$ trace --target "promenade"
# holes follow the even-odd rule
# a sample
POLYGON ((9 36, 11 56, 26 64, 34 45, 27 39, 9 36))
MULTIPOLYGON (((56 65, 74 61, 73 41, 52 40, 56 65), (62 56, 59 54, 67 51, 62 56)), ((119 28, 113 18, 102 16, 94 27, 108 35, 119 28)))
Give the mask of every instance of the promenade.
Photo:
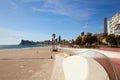
MULTIPOLYGON (((102 49, 95 49, 81 48, 63 48, 63 49, 66 53, 73 52, 69 54, 75 55, 74 54, 79 55, 83 54, 81 55, 86 56, 91 57, 89 56, 94 57, 103 57, 104 56, 105 58, 105 55, 107 59, 107 56, 109 60, 110 59, 116 70, 115 70, 117 73, 118 78, 120 79, 120 67, 119 69, 120 65, 120 53, 118 47, 117 49, 113 48, 115 49, 108 48, 110 49, 104 49, 106 48, 102 49), (97 54, 97 52, 102 54, 101 55, 97 54)), ((111 66, 105 64, 109 64, 107 63, 109 62, 102 60, 100 64, 101 64, 107 68, 109 68, 109 70, 111 69, 109 67, 111 66)))
POLYGON ((101 48, 97 50, 96 51, 100 52, 109 57, 109 58, 114 65, 115 66, 118 78, 120 79, 120 49, 118 48, 101 48))
POLYGON ((99 48, 98 50, 110 51, 115 52, 119 52, 120 54, 120 48, 99 48))

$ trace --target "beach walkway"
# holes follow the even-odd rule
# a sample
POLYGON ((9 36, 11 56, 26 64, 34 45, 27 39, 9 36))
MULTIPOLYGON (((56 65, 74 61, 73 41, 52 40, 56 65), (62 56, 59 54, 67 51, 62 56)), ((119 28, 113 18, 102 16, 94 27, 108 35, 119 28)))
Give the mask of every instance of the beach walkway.
MULTIPOLYGON (((88 49, 84 48, 79 49, 81 48, 62 48, 62 50, 63 50, 67 53, 69 54, 69 51, 70 53, 71 51, 70 55, 71 53, 73 55, 77 55, 83 53, 83 56, 85 52, 86 54, 86 52, 90 54, 91 52, 89 51, 96 51, 101 53, 109 58, 114 65, 115 66, 118 78, 120 79, 120 52, 118 51, 115 52, 114 50, 110 51, 112 50, 106 50, 94 49, 90 49, 86 48, 88 49)), ((105 66, 107 65, 105 64, 103 64, 105 63, 101 61, 101 64, 105 66)), ((100 56, 96 54, 95 54, 92 56, 100 56)), ((108 65, 107 67, 109 67, 108 65)))
POLYGON ((105 48, 104 49, 101 49, 99 50, 97 49, 96 51, 103 53, 104 55, 108 56, 110 60, 112 61, 112 63, 113 63, 116 69, 117 75, 119 79, 120 80, 120 53, 118 48, 108 48, 108 49, 105 48), (117 50, 116 49, 117 49, 117 50), (116 50, 116 51, 115 51, 116 50))
POLYGON ((98 50, 110 51, 115 52, 119 52, 120 54, 120 48, 99 48, 98 50))
POLYGON ((65 58, 66 54, 65 56, 64 53, 60 53, 60 54, 55 55, 55 60, 53 70, 51 77, 51 80, 65 80, 65 78, 63 68, 63 62, 65 58))

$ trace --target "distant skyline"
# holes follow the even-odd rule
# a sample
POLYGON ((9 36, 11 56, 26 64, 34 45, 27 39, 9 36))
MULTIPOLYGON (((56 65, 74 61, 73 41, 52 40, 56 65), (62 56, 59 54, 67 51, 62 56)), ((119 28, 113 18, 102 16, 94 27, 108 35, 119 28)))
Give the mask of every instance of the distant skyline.
POLYGON ((110 18, 118 12, 120 11, 120 0, 0 0, 0 44, 19 44, 22 39, 27 40, 40 41, 44 40, 48 40, 52 38, 52 34, 55 33, 57 37, 58 37, 60 34, 62 39, 69 39, 67 40, 75 39, 79 34, 80 36, 81 32, 101 33, 104 31, 103 22, 103 20, 105 17, 109 19, 110 18), (88 25, 88 26, 85 25, 89 24, 88 25))

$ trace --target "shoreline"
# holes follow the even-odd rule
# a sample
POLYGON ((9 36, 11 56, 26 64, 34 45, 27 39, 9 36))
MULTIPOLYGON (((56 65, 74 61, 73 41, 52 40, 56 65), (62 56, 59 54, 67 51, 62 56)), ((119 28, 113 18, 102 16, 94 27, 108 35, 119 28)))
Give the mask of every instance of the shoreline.
POLYGON ((21 50, 32 49, 43 48, 52 47, 50 46, 43 46, 39 47, 30 47, 24 48, 20 48, 8 49, 0 49, 0 51, 8 51, 17 50, 21 50))

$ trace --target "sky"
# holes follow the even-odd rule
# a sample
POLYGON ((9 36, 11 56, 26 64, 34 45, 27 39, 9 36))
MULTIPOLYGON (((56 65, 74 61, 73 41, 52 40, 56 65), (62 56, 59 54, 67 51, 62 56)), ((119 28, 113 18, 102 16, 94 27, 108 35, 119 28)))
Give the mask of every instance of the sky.
POLYGON ((68 39, 66 40, 76 39, 77 36, 81 34, 81 32, 86 32, 84 33, 90 32, 94 34, 95 33, 102 33, 103 31, 103 18, 105 18, 105 17, 109 19, 115 14, 120 11, 120 0, 0 0, 0 44, 19 44, 21 40, 25 40, 38 41, 48 40, 52 38, 52 34, 55 33, 57 38, 60 35, 62 39, 68 39))

